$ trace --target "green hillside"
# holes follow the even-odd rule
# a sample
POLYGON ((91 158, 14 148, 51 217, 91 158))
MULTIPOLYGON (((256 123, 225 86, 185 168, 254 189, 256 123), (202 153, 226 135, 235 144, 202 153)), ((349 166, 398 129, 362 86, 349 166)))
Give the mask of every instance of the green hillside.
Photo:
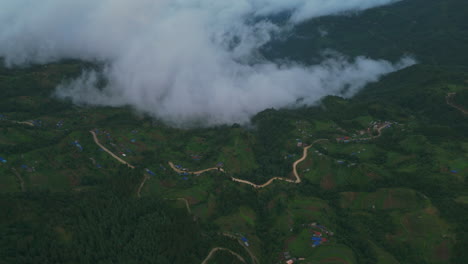
POLYGON ((92 63, 71 60, 22 68, 0 67, 0 205, 3 213, 0 219, 0 264, 55 263, 203 263, 285 263, 287 259, 297 258, 299 263, 385 264, 390 263, 468 263, 468 226, 468 117, 464 110, 468 109, 468 19, 468 2, 460 0, 406 0, 396 4, 345 16, 320 18, 306 22, 296 28, 292 37, 264 48, 264 54, 272 58, 285 57, 310 63, 317 61, 324 48, 330 48, 351 56, 360 55, 395 60, 405 54, 414 55, 419 64, 385 76, 379 81, 368 85, 352 98, 328 96, 313 106, 282 109, 266 109, 253 117, 249 125, 223 125, 206 128, 178 129, 128 108, 78 106, 52 95, 57 85, 78 75, 85 69, 100 68, 92 63), (293 174, 295 167, 300 180, 293 174))

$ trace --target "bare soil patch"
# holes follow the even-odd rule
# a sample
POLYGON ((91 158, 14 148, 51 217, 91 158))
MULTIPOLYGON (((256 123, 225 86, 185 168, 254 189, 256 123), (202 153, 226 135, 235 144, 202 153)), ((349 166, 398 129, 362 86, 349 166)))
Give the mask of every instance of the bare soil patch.
POLYGON ((442 243, 435 247, 435 253, 434 251, 435 257, 436 259, 440 261, 448 261, 450 258, 450 253, 449 244, 447 240, 440 242, 442 243))
POLYGON ((334 189, 336 185, 332 174, 328 174, 322 178, 320 185, 322 189, 329 190, 334 189))

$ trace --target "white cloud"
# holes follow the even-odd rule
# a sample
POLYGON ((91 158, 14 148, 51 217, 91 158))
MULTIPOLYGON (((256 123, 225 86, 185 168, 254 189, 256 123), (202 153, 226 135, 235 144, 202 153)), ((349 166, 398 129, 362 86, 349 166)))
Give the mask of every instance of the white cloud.
POLYGON ((255 113, 269 107, 281 107, 291 105, 299 98, 304 98, 308 104, 328 94, 339 94, 345 86, 349 88, 346 95, 350 96, 367 83, 374 81, 383 75, 415 63, 407 58, 397 64, 358 57, 351 62, 338 56, 315 66, 305 66, 294 62, 274 63, 265 60, 255 52, 262 45, 269 42, 273 35, 287 29, 266 20, 251 22, 254 15, 268 16, 286 11, 292 12, 290 25, 315 17, 349 11, 354 11, 395 2, 395 0, 161 0, 83 0, 79 1, 63 0, 5 0, 0 3, 0 54, 10 66, 32 63, 44 63, 63 58, 73 58, 102 61, 106 63, 104 74, 110 83, 101 91, 95 88, 96 73, 86 73, 80 78, 58 88, 57 95, 64 97, 70 97, 77 103, 112 105, 130 105, 137 109, 178 124, 200 120, 213 124, 229 122, 245 122, 255 113))

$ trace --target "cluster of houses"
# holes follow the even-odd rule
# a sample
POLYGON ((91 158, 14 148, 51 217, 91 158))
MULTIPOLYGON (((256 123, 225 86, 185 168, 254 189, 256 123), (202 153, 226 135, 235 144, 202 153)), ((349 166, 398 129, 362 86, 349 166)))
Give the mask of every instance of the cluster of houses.
POLYGON ((334 233, 330 231, 324 226, 320 225, 316 223, 312 223, 309 225, 312 229, 312 232, 313 234, 311 238, 312 242, 311 246, 314 248, 319 246, 328 241, 328 239, 323 235, 332 236, 334 235, 334 233))
MULTIPOLYGON (((304 224, 302 225, 303 227, 310 228, 312 233, 311 240, 312 241, 311 246, 313 248, 319 247, 321 245, 329 241, 329 237, 333 236, 335 234, 334 233, 324 226, 314 222, 309 224, 304 224)), ((289 252, 283 252, 281 258, 282 263, 291 264, 296 263, 299 261, 305 260, 305 258, 301 258, 293 257, 292 256, 289 252)))
POLYGON ((56 127, 57 125, 57 128, 62 128, 64 123, 63 119, 62 121, 61 119, 58 123, 57 121, 56 127))
POLYGON ((306 145, 307 144, 303 143, 301 139, 296 139, 297 145, 297 147, 305 147, 306 145))
POLYGON ((178 174, 184 177, 181 178, 184 180, 188 180, 188 177, 186 177, 190 174, 189 173, 187 168, 184 168, 180 165, 175 165, 173 166, 180 170, 183 171, 178 173, 178 174))
POLYGON ((288 252, 283 252, 283 256, 282 256, 285 261, 286 264, 291 264, 299 262, 297 261, 302 261, 306 259, 304 258, 291 257, 290 253, 288 252))
POLYGON ((389 128, 394 124, 398 124, 397 122, 393 122, 387 121, 383 122, 379 121, 373 121, 369 123, 369 127, 365 130, 361 130, 356 133, 351 136, 353 137, 345 136, 344 136, 336 138, 336 142, 339 143, 345 143, 358 142, 358 143, 362 142, 366 142, 373 139, 372 132, 383 128, 389 128))
POLYGON ((312 242, 312 247, 316 247, 321 245, 323 243, 327 242, 327 238, 323 237, 322 238, 322 233, 317 231, 313 231, 314 234, 313 235, 311 238, 312 242))
MULTIPOLYGON (((109 143, 115 150, 120 155, 124 157, 128 156, 127 155, 126 153, 131 154, 133 153, 133 151, 127 147, 126 148, 123 144, 119 144, 119 146, 118 146, 112 142, 113 140, 113 139, 110 132, 106 131, 107 130, 100 131, 97 129, 94 130, 94 131, 97 135, 102 134, 104 134, 106 137, 109 143)), ((136 143, 136 139, 131 139, 130 142, 132 143, 136 143)), ((138 131, 134 130, 133 129, 132 134, 138 133, 136 132, 138 131)))
POLYGON ((334 232, 330 231, 328 228, 315 222, 312 223, 308 225, 312 228, 314 228, 320 230, 321 232, 327 234, 325 235, 333 236, 334 234, 334 232))

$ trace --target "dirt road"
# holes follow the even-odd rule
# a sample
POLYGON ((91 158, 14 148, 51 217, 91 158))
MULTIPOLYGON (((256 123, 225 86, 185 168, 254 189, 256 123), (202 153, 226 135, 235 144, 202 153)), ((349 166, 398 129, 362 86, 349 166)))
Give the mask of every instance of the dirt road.
POLYGON ((93 131, 89 131, 93 136, 95 143, 102 149, 109 154, 114 158, 120 162, 120 163, 124 164, 133 169, 135 168, 135 167, 125 161, 113 153, 99 142, 99 140, 95 132, 93 131))
POLYGON ((377 135, 365 138, 360 138, 360 140, 371 140, 377 138, 379 138, 382 134, 382 130, 388 126, 390 124, 382 124, 381 126, 377 128, 377 133, 378 133, 377 135))
POLYGON ((204 264, 208 263, 209 259, 211 259, 216 252, 219 251, 226 251, 233 255, 237 257, 241 262, 246 263, 246 262, 243 257, 229 249, 226 248, 216 247, 214 248, 213 248, 205 259, 202 263, 203 264, 204 264))
MULTIPOLYGON (((308 146, 303 149, 303 156, 295 162, 293 164, 293 173, 296 179, 294 180, 282 177, 274 177, 265 183, 260 185, 255 184, 249 181, 236 178, 232 177, 231 178, 232 181, 240 183, 247 184, 255 188, 262 188, 266 187, 271 184, 276 180, 279 180, 297 184, 301 182, 301 180, 300 176, 297 171, 297 165, 306 159, 308 154, 308 150, 314 145, 317 143, 324 141, 328 141, 328 139, 318 139, 308 146)), ((204 172, 211 170, 218 170, 218 168, 211 168, 195 172, 190 172, 181 170, 176 168, 172 162, 169 162, 169 164, 173 170, 174 170, 179 173, 187 172, 188 173, 192 173, 196 175, 198 175, 204 172)), ((222 168, 220 171, 225 172, 222 168)))
POLYGON ((138 198, 141 198, 141 191, 146 181, 150 178, 149 175, 145 174, 144 173, 144 177, 137 191, 137 194, 138 198))
POLYGON ((21 190, 23 192, 25 192, 25 185, 24 181, 22 177, 19 173, 15 168, 12 168, 12 170, 17 177, 20 182, 21 190))
POLYGON ((303 156, 295 162, 293 164, 293 173, 296 179, 297 180, 292 180, 287 178, 281 177, 274 177, 265 183, 260 185, 258 185, 248 181, 236 178, 230 177, 233 181, 250 185, 257 189, 266 187, 271 184, 276 180, 280 180, 292 183, 296 183, 297 184, 301 182, 301 180, 300 176, 297 171, 297 165, 306 159, 308 155, 308 150, 312 147, 317 143, 324 141, 329 141, 326 139, 321 139, 314 141, 312 144, 308 146, 303 149, 303 156))
POLYGON ((212 171, 210 170, 215 170, 223 172, 226 172, 221 168, 215 167, 202 170, 193 172, 189 171, 185 171, 177 168, 175 166, 172 162, 169 161, 168 163, 172 169, 178 173, 187 173, 197 175, 199 175, 205 172, 212 171))
POLYGON ((446 97, 446 103, 451 106, 462 112, 464 115, 468 115, 468 110, 467 110, 460 106, 456 104, 452 101, 453 97, 457 94, 452 92, 453 93, 448 93, 446 97))
POLYGON ((26 125, 34 127, 35 125, 30 121, 20 121, 10 120, 12 121, 8 121, 12 123, 26 125))
POLYGON ((182 201, 185 203, 187 211, 189 214, 192 214, 191 210, 190 205, 187 199, 183 198, 177 198, 177 200, 182 201))
POLYGON ((255 256, 245 244, 241 241, 240 237, 237 236, 226 232, 223 232, 222 235, 223 235, 230 238, 237 240, 240 245, 244 248, 249 255, 253 264, 257 264, 259 263, 257 258, 255 256))
POLYGON ((32 122, 28 121, 11 121, 18 124, 22 124, 34 127, 35 126, 32 122))
MULTIPOLYGON (((306 159, 308 154, 308 150, 315 144, 323 141, 327 141, 327 139, 318 139, 308 146, 303 149, 303 156, 299 159, 293 163, 293 173, 296 179, 294 180, 282 177, 274 177, 265 183, 260 185, 255 184, 249 181, 231 177, 231 180, 240 183, 247 184, 255 188, 263 188, 268 186, 274 182, 275 180, 279 180, 297 184, 301 182, 301 178, 297 171, 297 165, 306 159)), ((106 152, 121 163, 124 164, 133 169, 136 167, 128 163, 113 153, 99 142, 99 139, 94 131, 90 131, 96 144, 106 152)), ((176 168, 174 164, 169 161, 168 163, 173 170, 179 173, 187 173, 197 175, 213 170, 220 171, 224 173, 226 171, 222 168, 214 167, 198 171, 190 172, 192 171, 186 171, 176 168)), ((138 197, 140 197, 140 192, 146 180, 144 179, 138 190, 138 197)), ((380 137, 382 127, 378 128, 379 135, 380 137)))
POLYGON ((191 214, 192 214, 189 202, 188 201, 186 198, 177 198, 173 199, 166 199, 169 200, 175 200, 173 201, 177 200, 182 201, 184 202, 188 213, 191 214))

